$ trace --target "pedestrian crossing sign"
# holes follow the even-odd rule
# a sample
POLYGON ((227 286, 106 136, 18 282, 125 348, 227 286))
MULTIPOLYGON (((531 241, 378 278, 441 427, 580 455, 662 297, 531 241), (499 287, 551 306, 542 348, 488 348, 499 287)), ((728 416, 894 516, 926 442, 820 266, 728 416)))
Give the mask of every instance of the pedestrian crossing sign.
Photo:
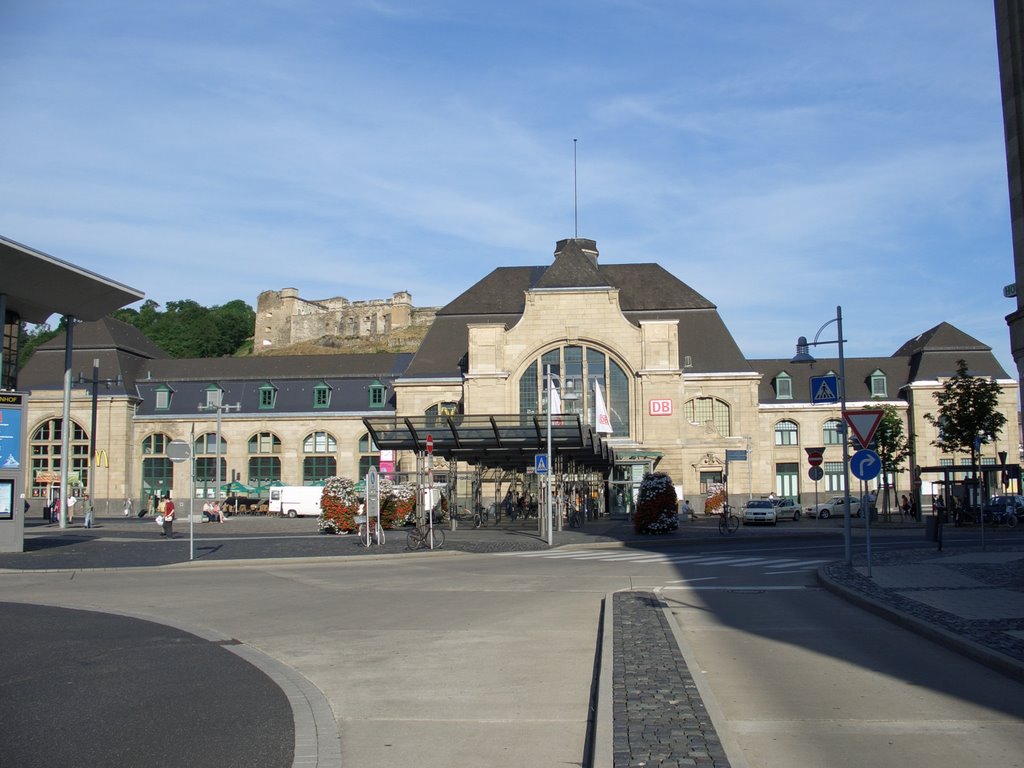
POLYGON ((839 392, 838 377, 833 374, 810 377, 810 385, 811 399, 812 403, 833 403, 839 401, 839 392))
POLYGON ((548 458, 547 454, 535 454, 535 465, 534 470, 536 474, 548 474, 548 458))

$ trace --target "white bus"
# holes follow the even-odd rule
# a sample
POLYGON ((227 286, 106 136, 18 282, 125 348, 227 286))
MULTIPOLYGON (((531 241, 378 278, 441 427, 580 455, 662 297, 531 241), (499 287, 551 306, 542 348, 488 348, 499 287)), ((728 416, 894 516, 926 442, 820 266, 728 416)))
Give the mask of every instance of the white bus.
POLYGON ((268 513, 284 515, 293 518, 300 516, 319 516, 321 512, 320 505, 323 487, 319 486, 282 486, 270 489, 269 506, 268 513))

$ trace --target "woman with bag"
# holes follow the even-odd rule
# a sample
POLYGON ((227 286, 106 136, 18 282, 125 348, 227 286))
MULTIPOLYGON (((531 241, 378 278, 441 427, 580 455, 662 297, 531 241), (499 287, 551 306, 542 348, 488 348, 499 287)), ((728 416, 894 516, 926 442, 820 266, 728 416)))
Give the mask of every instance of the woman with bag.
POLYGON ((161 537, 173 538, 173 532, 172 530, 175 513, 175 508, 172 500, 167 496, 158 503, 158 520, 162 526, 162 530, 161 537))

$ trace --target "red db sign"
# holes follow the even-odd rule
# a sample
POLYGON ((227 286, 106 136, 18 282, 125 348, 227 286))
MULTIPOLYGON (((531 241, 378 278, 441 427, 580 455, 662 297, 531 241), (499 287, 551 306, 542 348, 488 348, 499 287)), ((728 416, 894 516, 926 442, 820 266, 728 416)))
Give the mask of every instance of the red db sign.
POLYGON ((673 411, 672 400, 670 399, 653 399, 649 401, 649 415, 654 416, 671 416, 673 411))

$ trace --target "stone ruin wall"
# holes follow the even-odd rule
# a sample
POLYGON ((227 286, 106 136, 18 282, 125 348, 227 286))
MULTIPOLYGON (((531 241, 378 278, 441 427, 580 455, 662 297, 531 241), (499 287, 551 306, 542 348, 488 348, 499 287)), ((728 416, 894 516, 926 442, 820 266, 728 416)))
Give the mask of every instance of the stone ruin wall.
POLYGON ((395 292, 391 298, 354 301, 341 297, 318 300, 307 300, 300 297, 295 288, 286 288, 279 291, 267 290, 258 295, 254 340, 254 353, 259 354, 270 349, 316 340, 326 336, 348 338, 366 338, 413 326, 430 325, 436 315, 438 308, 419 308, 412 306, 412 295, 406 291, 395 292))

